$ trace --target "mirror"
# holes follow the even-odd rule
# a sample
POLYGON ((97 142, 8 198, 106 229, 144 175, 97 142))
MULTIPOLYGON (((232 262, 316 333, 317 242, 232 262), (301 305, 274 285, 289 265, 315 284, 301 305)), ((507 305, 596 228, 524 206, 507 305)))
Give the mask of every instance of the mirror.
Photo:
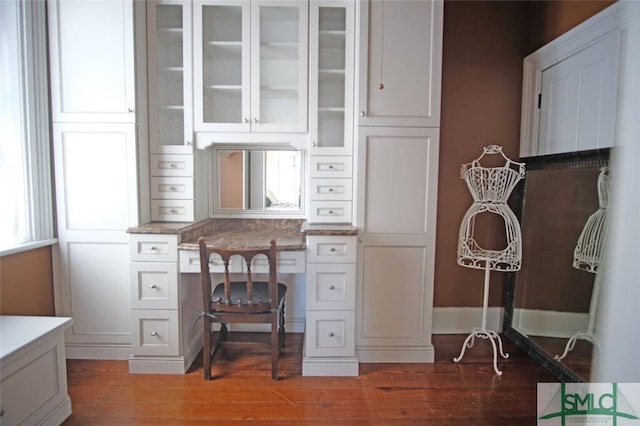
POLYGON ((576 249, 579 241, 584 241, 590 219, 600 209, 599 178, 602 168, 608 166, 609 150, 596 150, 576 153, 524 158, 527 169, 524 181, 519 187, 516 212, 521 223, 523 244, 522 270, 510 275, 505 304, 504 334, 513 340, 563 381, 589 381, 594 344, 586 332, 594 329, 592 321, 596 320, 598 292, 594 292, 594 284, 599 281, 597 268, 587 267, 575 259, 581 251, 576 249))
POLYGON ((302 201, 303 197, 303 181, 304 171, 301 151, 279 149, 215 148, 214 153, 214 175, 216 192, 213 209, 214 213, 252 212, 303 213, 302 201))

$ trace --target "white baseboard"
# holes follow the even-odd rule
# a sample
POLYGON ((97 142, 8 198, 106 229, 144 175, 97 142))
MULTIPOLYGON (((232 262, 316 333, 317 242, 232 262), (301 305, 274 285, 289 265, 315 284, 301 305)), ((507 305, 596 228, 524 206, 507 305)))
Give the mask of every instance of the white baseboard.
POLYGON ((570 338, 578 331, 587 329, 589 320, 589 313, 562 312, 558 311, 526 309, 514 309, 513 326, 515 328, 525 335, 553 337, 560 338, 570 338))
MULTIPOLYGON (((433 325, 432 334, 465 334, 470 333, 473 329, 482 326, 482 307, 435 307, 433 310, 433 325)), ((502 331, 504 311, 504 307, 489 307, 487 311, 487 328, 498 332, 502 331)))

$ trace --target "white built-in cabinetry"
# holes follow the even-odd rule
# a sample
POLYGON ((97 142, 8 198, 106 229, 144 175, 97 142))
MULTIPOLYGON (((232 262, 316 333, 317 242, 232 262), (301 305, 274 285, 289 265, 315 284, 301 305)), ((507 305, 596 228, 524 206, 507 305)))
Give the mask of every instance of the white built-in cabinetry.
POLYGON ((352 223, 353 215, 353 134, 354 72, 355 6, 353 1, 333 1, 313 0, 311 4, 309 29, 310 33, 309 81, 310 103, 309 194, 309 210, 308 219, 310 223, 352 223))
POLYGON ((252 133, 306 133, 308 104, 307 86, 308 66, 308 2, 297 0, 272 1, 268 0, 253 0, 236 2, 199 0, 194 2, 194 57, 195 105, 194 123, 199 146, 215 143, 236 142, 289 142, 281 136, 274 134, 269 137, 251 135, 252 133))
POLYGON ((158 0, 147 2, 147 66, 148 74, 150 201, 151 221, 187 222, 206 218, 208 208, 206 174, 207 166, 204 152, 194 149, 193 104, 192 3, 187 0, 158 0))
POLYGON ((356 321, 356 346, 360 362, 434 362, 434 350, 431 340, 432 326, 439 135, 443 7, 442 1, 363 1, 358 2, 359 36, 356 50, 360 52, 358 76, 359 80, 358 108, 356 225, 359 231, 356 321))
POLYGON ((128 358, 131 345, 131 334, 127 228, 138 223, 137 161, 134 56, 134 9, 132 0, 85 2, 49 0, 48 7, 53 145, 58 239, 58 245, 54 253, 56 314, 73 317, 73 326, 67 331, 67 355, 73 358, 128 358))

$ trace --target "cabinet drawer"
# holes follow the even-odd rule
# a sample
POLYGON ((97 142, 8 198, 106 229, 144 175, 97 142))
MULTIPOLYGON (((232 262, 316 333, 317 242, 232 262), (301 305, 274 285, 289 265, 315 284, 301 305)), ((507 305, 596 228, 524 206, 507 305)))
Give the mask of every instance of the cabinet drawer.
MULTIPOLYGON (((180 273, 200 273, 200 260, 199 251, 195 250, 180 250, 179 258, 180 268, 180 273)), ((212 253, 209 264, 210 272, 215 273, 224 273, 224 265, 220 256, 212 253)), ((240 257, 236 256, 231 259, 230 272, 242 272, 243 267, 242 265, 243 261, 240 257)))
POLYGON ((310 201, 310 207, 309 222, 314 223, 351 223, 352 219, 352 201, 310 201))
POLYGON ((355 315, 353 310, 349 311, 307 311, 305 339, 305 346, 306 356, 310 357, 319 356, 355 356, 355 315))
POLYGON ((130 260, 135 261, 144 261, 173 262, 177 261, 177 235, 138 234, 130 234, 130 260))
POLYGON ((133 355, 171 355, 175 356, 179 355, 179 331, 178 310, 134 310, 132 312, 132 351, 133 355))
POLYGON ((352 178, 352 156, 315 156, 310 159, 311 166, 310 171, 310 177, 315 178, 352 178))
POLYGON ((151 200, 151 217, 152 221, 188 222, 194 221, 194 200, 151 200))
POLYGON ((352 179, 310 179, 310 200, 352 200, 352 179))
POLYGON ((189 155, 168 155, 164 154, 160 155, 156 154, 152 154, 150 157, 150 168, 151 176, 194 176, 193 156, 189 155))
MULTIPOLYGON (((305 252, 301 251, 293 251, 289 252, 277 252, 277 263, 278 273, 304 273, 306 268, 306 259, 305 252)), ((191 250, 180 250, 180 273, 200 273, 200 265, 199 252, 191 250)), ((265 258, 263 256, 254 258, 252 265, 252 271, 256 273, 264 273, 268 272, 268 266, 265 258)), ((210 259, 210 271, 216 273, 224 273, 224 266, 222 260, 218 255, 213 254, 210 259)), ((231 257, 230 271, 238 273, 247 271, 242 258, 238 256, 231 257)))
POLYGON ((308 255, 308 263, 355 263, 357 252, 357 240, 355 236, 307 236, 308 255))
POLYGON ((356 291, 355 272, 356 268, 355 264, 309 264, 307 271, 307 310, 348 310, 355 309, 355 295, 356 291))
POLYGON ((161 309, 178 309, 177 263, 153 262, 130 262, 131 301, 132 308, 161 309))
POLYGON ((151 177, 151 199, 194 199, 194 179, 191 177, 151 177))

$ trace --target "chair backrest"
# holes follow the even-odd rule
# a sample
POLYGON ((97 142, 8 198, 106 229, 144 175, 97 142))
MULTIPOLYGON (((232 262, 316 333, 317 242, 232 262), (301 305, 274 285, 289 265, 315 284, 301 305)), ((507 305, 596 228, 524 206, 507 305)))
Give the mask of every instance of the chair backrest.
POLYGON ((224 305, 224 310, 228 312, 249 313, 265 312, 277 308, 278 301, 276 255, 276 242, 272 240, 268 249, 224 249, 205 245, 207 244, 202 236, 199 241, 203 306, 205 312, 210 312, 213 305, 211 298, 212 292, 211 274, 209 265, 211 255, 215 253, 221 257, 224 265, 224 299, 218 303, 224 305), (268 287, 269 289, 268 300, 260 299, 254 301, 254 282, 251 264, 253 258, 263 254, 267 259, 269 271, 268 287), (229 269, 230 261, 233 256, 241 256, 246 266, 246 280, 234 280, 234 285, 242 284, 246 292, 243 301, 234 303, 231 297, 232 282, 229 269))

